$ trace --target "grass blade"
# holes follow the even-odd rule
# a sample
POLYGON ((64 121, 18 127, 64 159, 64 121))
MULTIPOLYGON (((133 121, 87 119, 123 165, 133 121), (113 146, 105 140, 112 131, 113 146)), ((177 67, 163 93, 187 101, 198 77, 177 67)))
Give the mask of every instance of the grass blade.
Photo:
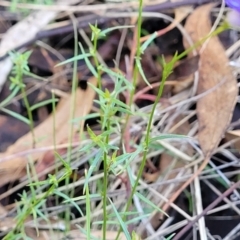
POLYGON ((114 205, 110 198, 109 199, 110 203, 118 220, 123 231, 127 240, 131 240, 131 237, 126 225, 125 224, 122 219, 119 213, 118 212, 118 211, 114 205))

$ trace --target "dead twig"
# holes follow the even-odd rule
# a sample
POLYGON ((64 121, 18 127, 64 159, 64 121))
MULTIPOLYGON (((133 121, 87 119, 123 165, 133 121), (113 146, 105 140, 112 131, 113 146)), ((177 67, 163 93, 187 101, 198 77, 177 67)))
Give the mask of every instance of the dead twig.
POLYGON ((218 204, 226 197, 231 193, 237 188, 240 186, 240 181, 238 181, 238 182, 234 184, 220 196, 206 208, 204 209, 202 213, 198 215, 195 219, 190 222, 174 237, 173 240, 177 240, 181 238, 198 220, 202 217, 207 214, 208 211, 212 209, 218 204))

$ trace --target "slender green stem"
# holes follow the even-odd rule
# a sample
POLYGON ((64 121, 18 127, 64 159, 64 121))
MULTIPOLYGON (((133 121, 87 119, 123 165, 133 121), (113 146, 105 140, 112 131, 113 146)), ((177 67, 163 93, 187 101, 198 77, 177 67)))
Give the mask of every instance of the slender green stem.
MULTIPOLYGON (((102 235, 102 239, 105 240, 106 240, 107 224, 107 197, 108 177, 108 165, 107 161, 108 153, 104 151, 103 160, 104 173, 103 180, 103 189, 102 193, 103 209, 103 227, 102 231, 103 231, 102 235)), ((97 72, 97 80, 98 88, 102 91, 101 72, 99 68, 99 62, 97 56, 97 51, 98 35, 96 34, 94 34, 93 42, 93 46, 92 53, 94 62, 97 72)), ((103 122, 103 109, 100 105, 100 112, 101 112, 100 116, 101 122, 103 122)), ((107 131, 110 130, 110 120, 107 120, 107 131)), ((105 144, 108 145, 109 141, 109 136, 106 136, 105 140, 105 144)), ((105 130, 103 124, 102 124, 102 128, 103 132, 105 130)))
MULTIPOLYGON (((72 87, 71 91, 72 99, 70 113, 70 120, 72 120, 73 119, 75 114, 76 100, 76 90, 78 86, 77 71, 77 60, 74 60, 73 65, 73 70, 72 83, 72 87)), ((78 54, 78 35, 76 22, 75 18, 71 15, 70 15, 74 29, 74 56, 76 57, 78 54)), ((71 124, 71 127, 70 127, 68 139, 69 143, 73 142, 72 141, 73 135, 73 124, 71 124)), ((72 144, 69 144, 68 153, 68 161, 70 161, 71 156, 72 144)))
MULTIPOLYGON (((89 190, 89 186, 87 183, 86 188, 86 225, 87 239, 91 239, 91 204, 90 204, 91 202, 89 190)), ((87 172, 85 172, 85 176, 87 176, 87 172)))
MULTIPOLYGON (((77 61, 76 59, 73 63, 73 68, 72 85, 71 94, 72 98, 70 112, 70 122, 73 118, 74 119, 76 107, 76 91, 78 86, 77 69, 77 61)), ((76 57, 78 54, 78 33, 76 21, 75 17, 71 14, 70 15, 74 30, 74 56, 76 57)), ((67 152, 67 160, 68 164, 71 160, 72 148, 72 141, 74 132, 73 123, 71 123, 70 128, 68 134, 68 138, 69 146, 67 152)), ((70 230, 70 209, 68 206, 65 211, 65 220, 67 224, 68 229, 70 230)), ((68 176, 65 180, 65 185, 68 186, 70 181, 69 177, 68 176)), ((73 196, 74 192, 74 189, 70 189, 69 195, 70 197, 73 196)))
MULTIPOLYGON (((136 42, 137 40, 136 49, 136 59, 140 59, 141 54, 141 44, 140 40, 141 36, 142 16, 143 6, 143 0, 140 0, 139 3, 138 17, 137 26, 137 37, 136 42)), ((133 100, 136 89, 138 74, 138 67, 136 63, 134 67, 133 78, 133 88, 131 92, 130 91, 129 106, 132 106, 133 102, 133 100)), ((129 113, 128 113, 125 118, 125 122, 122 131, 120 143, 124 142, 123 141, 124 134, 126 130, 129 121, 130 115, 129 113)))
MULTIPOLYGON (((54 149, 56 152, 56 103, 55 99, 56 100, 54 91, 53 90, 51 94, 52 96, 52 108, 53 124, 53 141, 54 149)), ((58 172, 57 170, 56 172, 58 172)))
MULTIPOLYGON (((106 240, 107 224, 107 219, 108 221, 107 214, 107 196, 108 178, 108 163, 107 159, 108 155, 107 152, 104 152, 104 160, 103 158, 104 168, 103 185, 103 240, 106 240)), ((105 139, 105 144, 108 145, 109 143, 109 135, 107 135, 105 139)), ((110 129, 110 120, 108 120, 107 123, 107 131, 111 130, 110 129)))
MULTIPOLYGON (((165 77, 163 74, 163 78, 159 88, 159 90, 151 111, 150 116, 147 127, 147 130, 144 143, 145 144, 144 149, 143 157, 141 163, 138 173, 138 174, 133 187, 130 195, 127 202, 125 212, 128 212, 130 207, 132 203, 132 200, 137 188, 138 184, 143 172, 147 159, 148 148, 149 146, 150 140, 150 136, 151 128, 153 120, 155 110, 160 99, 162 95, 164 87, 164 84, 168 75, 169 74, 165 74, 165 77)), ((116 239, 118 239, 119 235, 120 235, 121 229, 119 229, 118 234, 116 239)), ((123 220, 125 223, 126 219, 126 216, 123 216, 123 220)))
MULTIPOLYGON (((102 195, 103 207, 103 238, 102 236, 103 240, 107 239, 106 238, 107 224, 107 196, 106 191, 108 182, 107 159, 107 154, 105 151, 104 156, 103 162, 104 166, 104 170, 103 183, 103 191, 102 195)), ((106 140, 107 142, 107 139, 106 140)))
POLYGON ((23 76, 22 71, 23 70, 19 69, 18 74, 18 78, 20 83, 21 93, 23 98, 24 104, 26 108, 28 117, 29 119, 29 123, 30 131, 32 136, 33 142, 33 147, 35 147, 36 139, 35 140, 34 128, 34 124, 33 117, 29 102, 27 96, 25 88, 23 81, 23 76))
MULTIPOLYGON (((54 91, 52 91, 52 108, 53 124, 53 139, 54 151, 57 152, 56 145, 57 145, 56 140, 56 104, 55 100, 56 100, 54 91)), ((57 162, 57 158, 55 161, 56 161, 55 168, 55 173, 58 173, 59 169, 57 162)), ((59 198, 57 195, 55 200, 57 207, 59 204, 59 198)))
POLYGON ((98 36, 94 35, 93 46, 93 57, 94 63, 96 67, 97 73, 97 81, 98 87, 101 91, 102 89, 101 74, 101 72, 99 68, 99 63, 97 55, 97 50, 98 36))
MULTIPOLYGON (((137 47, 136 54, 136 59, 140 59, 141 53, 141 45, 140 41, 141 35, 142 17, 143 5, 143 0, 139 0, 138 18, 137 25, 137 37, 136 42, 137 40, 136 49, 137 47)), ((129 106, 132 106, 133 102, 134 95, 136 90, 137 81, 138 73, 138 67, 136 63, 134 67, 133 78, 133 88, 131 92, 130 93, 129 106)), ((124 125, 122 131, 120 143, 122 143, 123 142, 124 134, 126 130, 129 121, 130 115, 131 114, 127 114, 126 116, 124 125)), ((135 190, 133 191, 132 192, 130 197, 128 200, 126 210, 125 212, 127 212, 130 206, 131 202, 131 200, 133 197, 135 190)), ((120 235, 121 231, 121 229, 119 229, 116 239, 118 239, 120 235)), ((124 216, 125 220, 124 218, 123 221, 126 221, 126 216, 124 216)), ((136 186, 136 183, 135 184, 136 186)))
MULTIPOLYGON (((135 182, 128 200, 126 206, 125 212, 127 212, 132 204, 132 200, 137 188, 139 181, 141 177, 147 160, 147 156, 150 140, 150 135, 154 114, 155 110, 160 99, 162 95, 164 87, 164 84, 167 78, 170 73, 170 70, 163 69, 163 74, 162 81, 159 88, 157 96, 153 105, 152 111, 151 111, 149 120, 148 122, 146 134, 144 142, 145 146, 144 147, 144 152, 140 167, 135 182)), ((217 35, 222 32, 228 28, 228 26, 224 25, 222 26, 221 26, 212 33, 202 39, 192 47, 176 57, 175 61, 179 60, 180 59, 185 56, 194 49, 202 44, 209 38, 217 35)), ((120 235, 121 229, 119 229, 118 234, 116 239, 118 239, 119 235, 120 235)), ((125 221, 127 216, 123 216, 123 221, 125 221)))
POLYGON ((155 101, 153 105, 152 109, 148 123, 147 128, 145 139, 145 146, 143 157, 141 163, 135 183, 132 189, 131 194, 127 203, 126 211, 124 212, 127 212, 131 204, 133 196, 135 193, 140 177, 141 177, 146 163, 148 150, 150 141, 150 135, 153 119, 155 110, 158 104, 163 92, 164 86, 165 80, 166 82, 166 76, 162 81, 155 101))
MULTIPOLYGON (((137 47, 136 54, 136 59, 140 59, 141 54, 141 44, 140 40, 141 36, 142 16, 143 6, 143 0, 140 0, 139 3, 138 17, 137 26, 137 37, 136 42, 137 40, 136 49, 137 47)), ((130 94, 130 100, 129 102, 130 106, 132 105, 133 101, 133 99, 136 89, 138 74, 138 67, 136 63, 134 67, 133 80, 133 89, 130 94)), ((129 119, 129 114, 128 117, 129 119)))
MULTIPOLYGON (((103 189, 102 193, 103 209, 103 220, 102 239, 105 240, 106 240, 107 222, 107 194, 108 176, 108 172, 107 159, 108 155, 107 152, 104 152, 103 159, 104 174, 103 179, 103 189)), ((101 73, 100 69, 99 68, 99 63, 97 55, 98 37, 97 31, 93 31, 93 44, 92 55, 94 63, 96 68, 97 74, 97 85, 100 90, 102 90, 101 73)), ((100 107, 100 122, 102 123, 103 121, 103 110, 101 105, 100 107)), ((106 144, 108 144, 109 140, 109 138, 110 137, 106 136, 105 141, 106 144)), ((108 127, 110 127, 109 120, 107 126, 108 127)), ((104 131, 104 127, 101 123, 102 127, 103 132, 104 131)), ((97 30, 97 28, 95 25, 95 29, 97 30)))
MULTIPOLYGON (((107 153, 105 152, 104 151, 103 160, 104 173, 103 180, 103 189, 102 193, 103 209, 103 226, 102 239, 104 240, 106 239, 107 221, 107 197, 106 192, 108 180, 107 163, 107 153)), ((95 32, 93 32, 94 35, 93 40, 93 44, 92 55, 97 72, 97 85, 100 90, 102 90, 101 73, 99 69, 99 63, 97 55, 98 37, 97 33, 95 32)), ((103 122, 103 110, 101 106, 100 107, 100 117, 101 121, 99 122, 103 122)), ((108 135, 105 140, 106 143, 108 143, 108 135)), ((104 130, 103 124, 102 126, 102 130, 104 130)))

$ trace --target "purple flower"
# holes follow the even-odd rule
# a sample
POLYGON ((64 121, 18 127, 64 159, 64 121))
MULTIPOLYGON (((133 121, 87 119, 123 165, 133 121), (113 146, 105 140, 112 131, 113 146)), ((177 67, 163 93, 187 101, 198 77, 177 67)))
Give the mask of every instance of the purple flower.
POLYGON ((225 2, 231 9, 227 15, 227 20, 231 26, 238 27, 239 29, 240 25, 240 0, 225 0, 225 2))
POLYGON ((239 12, 240 12, 240 0, 225 0, 225 3, 231 8, 239 12))

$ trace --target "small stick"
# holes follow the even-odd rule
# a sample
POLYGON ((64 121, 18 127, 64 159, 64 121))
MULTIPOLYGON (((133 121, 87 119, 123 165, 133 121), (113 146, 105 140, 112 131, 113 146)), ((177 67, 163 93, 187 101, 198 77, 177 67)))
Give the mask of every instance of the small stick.
POLYGON ((166 212, 170 206, 170 204, 174 202, 184 189, 199 175, 201 174, 201 173, 208 163, 210 158, 210 155, 207 155, 197 171, 178 189, 169 200, 163 207, 162 209, 164 213, 165 212, 166 212))
POLYGON ((181 238, 198 220, 202 217, 207 214, 207 212, 214 208, 217 204, 218 204, 226 197, 231 193, 237 188, 240 186, 240 181, 238 181, 238 182, 234 184, 220 196, 214 201, 206 208, 204 209, 202 213, 198 215, 195 219, 188 223, 173 239, 173 240, 177 240, 181 238))

